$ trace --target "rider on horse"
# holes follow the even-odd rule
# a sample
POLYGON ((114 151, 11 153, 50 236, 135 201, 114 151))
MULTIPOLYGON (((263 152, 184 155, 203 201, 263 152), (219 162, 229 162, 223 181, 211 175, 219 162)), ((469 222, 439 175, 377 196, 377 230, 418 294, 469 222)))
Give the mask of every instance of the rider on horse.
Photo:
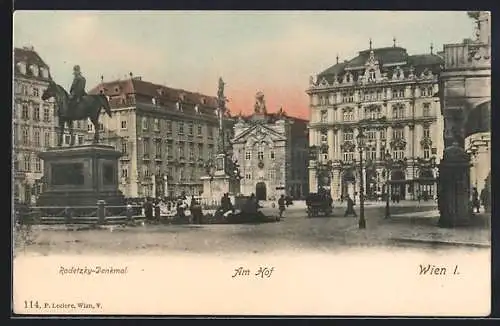
POLYGON ((75 65, 73 69, 73 73, 74 77, 73 82, 70 89, 70 107, 75 107, 80 101, 82 97, 86 95, 85 88, 86 83, 86 79, 82 76, 81 72, 80 67, 79 65, 75 65))

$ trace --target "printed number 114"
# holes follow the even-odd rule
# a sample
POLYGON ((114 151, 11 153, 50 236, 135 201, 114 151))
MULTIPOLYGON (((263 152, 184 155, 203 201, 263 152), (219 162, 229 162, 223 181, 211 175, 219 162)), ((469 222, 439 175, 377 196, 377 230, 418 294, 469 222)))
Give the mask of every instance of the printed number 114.
POLYGON ((31 301, 24 301, 25 310, 26 309, 39 308, 39 304, 38 301, 34 301, 30 300, 31 301))

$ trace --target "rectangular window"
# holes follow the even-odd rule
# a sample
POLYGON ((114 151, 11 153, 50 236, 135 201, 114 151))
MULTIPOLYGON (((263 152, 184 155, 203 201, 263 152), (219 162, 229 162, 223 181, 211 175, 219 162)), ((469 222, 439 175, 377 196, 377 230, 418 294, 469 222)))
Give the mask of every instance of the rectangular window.
POLYGON ((181 135, 185 134, 184 133, 184 122, 180 121, 178 123, 178 133, 181 135))
POLYGON ((366 158, 369 160, 376 160, 376 150, 375 148, 371 148, 367 150, 367 153, 366 158))
POLYGON ((143 153, 144 157, 149 157, 149 140, 148 138, 144 138, 143 141, 143 153))
POLYGON ((78 135, 78 144, 83 144, 84 142, 84 137, 82 135, 78 135))
POLYGON ((121 129, 127 129, 127 121, 121 121, 121 129))
POLYGON ((35 172, 41 172, 41 159, 39 157, 35 157, 35 172))
POLYGON ((194 143, 190 143, 189 146, 189 160, 193 161, 194 159, 195 161, 195 150, 194 143))
POLYGON ((31 171, 31 167, 30 156, 28 155, 27 154, 24 158, 24 170, 25 172, 29 172, 31 171))
POLYGON ((352 131, 348 131, 343 133, 343 137, 344 141, 352 141, 354 139, 354 135, 352 131))
POLYGON ((25 146, 29 145, 30 141, 29 134, 29 129, 27 127, 23 127, 22 130, 22 135, 21 144, 25 145, 25 146))
POLYGON ((192 136, 194 133, 194 126, 193 122, 190 122, 188 125, 188 135, 192 136))
POLYGON ((197 126, 197 133, 198 135, 202 135, 202 126, 203 125, 199 124, 197 126))
POLYGON ((368 140, 375 140, 376 138, 376 131, 374 130, 369 130, 366 132, 366 136, 368 140))
POLYGON ((167 134, 171 134, 172 132, 172 121, 168 120, 167 122, 166 120, 167 134))
POLYGON ((142 120, 142 128, 143 130, 147 130, 148 128, 148 121, 146 117, 143 117, 142 120))
POLYGON ((430 104, 428 103, 424 103, 423 108, 423 116, 425 117, 429 117, 430 115, 430 104))
POLYGON ((40 93, 39 95, 39 89, 37 88, 33 88, 32 93, 33 97, 39 97, 40 93))
POLYGON ((320 121, 323 123, 327 122, 328 118, 328 114, 326 110, 322 110, 320 113, 320 121))
POLYGON ((40 119, 40 104, 36 103, 34 103, 33 106, 33 120, 35 121, 39 121, 40 119))
POLYGON ((270 159, 273 160, 275 159, 275 152, 274 151, 270 151, 270 159))
POLYGON ((162 144, 160 139, 157 139, 155 142, 155 158, 160 159, 161 159, 162 153, 162 144))
POLYGON ((429 159, 430 157, 430 148, 426 147, 425 147, 423 151, 424 160, 425 159, 429 159))
POLYGON ((40 131, 38 129, 34 129, 33 134, 33 145, 37 147, 41 146, 40 145, 41 140, 40 137, 40 131))
POLYGON ((203 158, 203 144, 198 144, 198 158, 203 158))
POLYGON ((395 150, 394 149, 393 154, 394 159, 399 160, 403 160, 404 158, 404 150, 395 150))
POLYGON ((71 135, 64 135, 64 144, 69 145, 71 142, 71 135))
POLYGON ((393 137, 391 138, 396 139, 404 139, 404 129, 402 128, 397 128, 393 129, 393 137))
POLYGON ((50 137, 50 133, 49 132, 45 132, 44 137, 44 144, 46 148, 50 147, 51 145, 50 137))
POLYGON ((92 123, 88 123, 87 126, 87 130, 88 132, 92 132, 94 128, 93 124, 92 123))
POLYGON ((386 138, 386 130, 380 130, 380 138, 381 140, 385 140, 386 138))
POLYGON ((251 151, 246 151, 245 154, 245 160, 250 160, 251 158, 251 151))
POLYGON ((167 143, 167 158, 169 159, 173 159, 174 154, 173 149, 172 143, 168 142, 170 143, 167 143))
POLYGON ((326 143, 328 142, 328 138, 327 131, 323 130, 322 132, 321 130, 320 139, 322 143, 326 143))
POLYGON ((154 119, 154 130, 155 132, 159 132, 160 130, 160 121, 158 119, 154 119))
POLYGON ((343 152, 343 160, 346 162, 350 162, 354 161, 354 152, 343 152))
POLYGON ((268 173, 268 179, 272 181, 274 181, 276 177, 275 172, 275 170, 269 170, 268 173))
POLYGON ((210 126, 208 126, 207 129, 208 138, 211 138, 209 139, 213 138, 213 131, 214 131, 212 127, 210 126))
POLYGON ((264 152, 263 151, 259 151, 258 154, 258 160, 263 160, 264 158, 264 152))
POLYGON ((250 173, 246 173, 245 175, 245 179, 250 180, 252 179, 252 174, 250 173))
POLYGON ((430 138, 430 128, 427 126, 426 125, 423 129, 423 137, 426 138, 430 138))
POLYGON ((23 120, 28 120, 29 118, 29 107, 27 103, 23 103, 22 106, 22 114, 21 116, 23 120))
POLYGON ((121 177, 124 178, 128 178, 128 169, 126 167, 122 167, 121 172, 121 177))

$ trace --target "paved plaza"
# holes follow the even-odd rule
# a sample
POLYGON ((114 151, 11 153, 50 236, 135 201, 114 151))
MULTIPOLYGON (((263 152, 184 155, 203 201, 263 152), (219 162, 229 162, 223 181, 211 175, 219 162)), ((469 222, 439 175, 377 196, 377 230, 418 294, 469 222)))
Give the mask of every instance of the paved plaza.
MULTIPOLYGON (((45 255, 59 253, 92 253, 96 252, 128 254, 140 252, 168 250, 190 252, 269 252, 276 250, 288 249, 296 251, 306 250, 329 251, 350 247, 385 247, 390 246, 429 247, 450 245, 476 247, 490 247, 489 218, 483 214, 477 216, 478 224, 467 228, 445 229, 437 227, 439 214, 432 203, 416 206, 401 204, 391 207, 391 219, 384 219, 385 209, 383 205, 374 204, 366 206, 365 211, 367 226, 363 231, 358 228, 358 217, 344 217, 344 208, 337 204, 332 217, 324 217, 308 218, 304 209, 300 203, 289 207, 285 213, 285 218, 276 223, 225 225, 144 225, 133 227, 107 226, 100 229, 82 229, 70 232, 66 226, 43 227, 34 226, 31 235, 32 243, 27 244, 18 239, 16 249, 45 255)), ((266 207, 262 209, 266 215, 277 215, 276 208, 266 207)))

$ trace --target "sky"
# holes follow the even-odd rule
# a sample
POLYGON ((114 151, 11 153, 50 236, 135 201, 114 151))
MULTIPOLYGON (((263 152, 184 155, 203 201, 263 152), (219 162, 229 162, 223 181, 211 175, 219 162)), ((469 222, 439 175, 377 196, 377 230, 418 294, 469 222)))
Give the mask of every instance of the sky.
POLYGON ((53 77, 57 83, 69 88, 72 80, 72 66, 79 64, 87 81, 87 88, 91 89, 99 83, 102 75, 105 81, 128 78, 130 72, 146 81, 214 96, 217 94, 218 78, 222 77, 226 84, 225 92, 229 100, 228 106, 232 113, 252 113, 256 93, 261 90, 265 95, 268 112, 275 112, 281 107, 290 115, 308 118, 308 98, 305 92, 309 83, 309 77, 319 73, 334 64, 338 55, 340 61, 351 59, 360 51, 367 49, 371 37, 374 48, 392 46, 394 37, 397 45, 406 48, 409 54, 430 53, 430 43, 434 44, 434 51, 442 51, 443 44, 456 43, 473 36, 473 22, 464 11, 446 12, 400 11, 175 11, 15 11, 13 43, 15 47, 32 46, 49 66, 53 77))

